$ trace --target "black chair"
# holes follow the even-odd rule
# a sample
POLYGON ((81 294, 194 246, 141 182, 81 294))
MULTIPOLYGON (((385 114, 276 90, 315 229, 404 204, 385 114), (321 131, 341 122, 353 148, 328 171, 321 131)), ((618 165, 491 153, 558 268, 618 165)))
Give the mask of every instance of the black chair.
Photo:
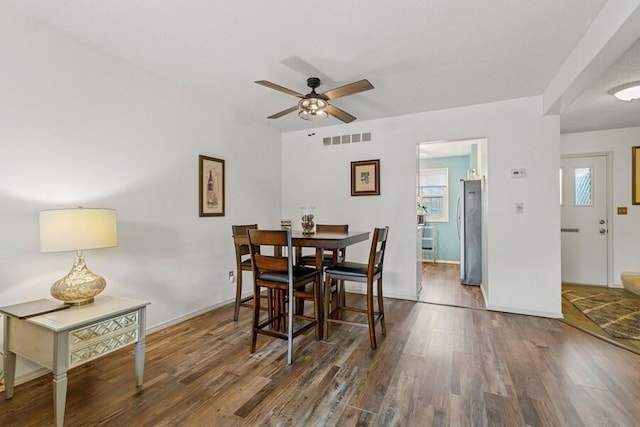
POLYGON ((293 338, 315 326, 316 340, 321 338, 321 324, 320 320, 321 312, 320 301, 321 271, 314 268, 293 265, 291 230, 264 230, 248 229, 249 247, 253 270, 254 292, 254 300, 258 299, 263 287, 269 295, 274 294, 273 306, 274 316, 261 323, 259 318, 260 310, 258 306, 254 307, 251 353, 255 352, 258 333, 288 340, 288 363, 292 364, 293 348, 293 338), (294 313, 294 299, 313 299, 314 317, 294 313), (294 318, 300 321, 301 325, 294 331, 294 318), (305 285, 313 283, 311 292, 305 291, 305 285), (287 248, 286 255, 282 255, 282 248, 287 248), (273 255, 266 255, 269 251, 273 255))
MULTIPOLYGON (((361 326, 368 326, 371 348, 377 349, 375 326, 378 322, 381 324, 382 334, 386 336, 386 327, 384 313, 382 285, 384 256, 389 227, 374 229, 368 263, 340 262, 325 268, 324 295, 327 296, 324 301, 324 340, 328 339, 328 326, 329 322, 344 323, 361 326), (342 298, 338 298, 338 307, 330 312, 330 287, 333 280, 338 280, 340 288, 344 287, 344 281, 366 283, 366 309, 354 307, 348 307, 342 298), (367 323, 344 319, 344 311, 349 311, 366 314, 367 318, 367 323), (378 311, 374 311, 374 282, 377 282, 377 295, 378 311)), ((344 288, 338 293, 344 293, 344 288)))
MULTIPOLYGON (((241 306, 252 308, 254 307, 254 294, 242 298, 243 276, 242 271, 252 271, 252 267, 248 242, 247 230, 252 229, 258 229, 257 223, 248 225, 232 225, 232 236, 234 241, 236 264, 236 291, 233 321, 237 321, 239 317, 239 310, 241 306)), ((267 299, 267 307, 260 306, 262 310, 267 310, 271 313, 271 308, 270 299, 265 295, 261 296, 267 299)))

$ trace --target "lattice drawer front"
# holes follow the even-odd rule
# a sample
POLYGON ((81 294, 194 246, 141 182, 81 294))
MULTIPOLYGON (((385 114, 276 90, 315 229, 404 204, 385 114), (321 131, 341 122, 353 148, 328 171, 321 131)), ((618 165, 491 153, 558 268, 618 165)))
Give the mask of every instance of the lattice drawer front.
POLYGON ((137 328, 120 334, 103 339, 88 346, 70 350, 69 357, 69 368, 89 361, 110 352, 134 342, 137 340, 137 328))
POLYGON ((69 332, 69 368, 87 362, 138 340, 138 311, 135 311, 104 320, 69 332))
POLYGON ((69 347, 72 348, 89 343, 92 340, 118 333, 137 325, 138 321, 138 312, 135 311, 96 323, 82 328, 70 331, 69 336, 69 347))

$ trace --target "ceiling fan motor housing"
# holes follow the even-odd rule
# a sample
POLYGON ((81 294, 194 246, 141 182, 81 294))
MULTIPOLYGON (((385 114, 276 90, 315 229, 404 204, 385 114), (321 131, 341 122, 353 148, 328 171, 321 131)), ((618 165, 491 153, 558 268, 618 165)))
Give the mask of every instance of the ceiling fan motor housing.
POLYGON ((321 82, 319 78, 315 77, 311 77, 307 79, 307 86, 313 89, 319 87, 321 82))

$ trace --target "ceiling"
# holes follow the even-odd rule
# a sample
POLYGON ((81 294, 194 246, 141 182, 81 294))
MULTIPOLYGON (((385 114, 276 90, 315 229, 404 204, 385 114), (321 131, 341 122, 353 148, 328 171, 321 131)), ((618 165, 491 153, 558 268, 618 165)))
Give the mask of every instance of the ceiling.
MULTIPOLYGON (((332 117, 321 122, 305 122, 293 113, 279 119, 267 120, 267 116, 294 105, 297 99, 252 83, 264 79, 302 93, 307 93, 306 78, 314 75, 322 80, 321 92, 365 78, 375 86, 374 90, 335 100, 334 104, 357 117, 360 121, 542 94, 605 4, 607 0, 403 0, 402 5, 386 0, 315 1, 285 0, 274 1, 254 0, 183 1, 175 0, 0 0, 0 5, 4 4, 88 45, 162 78, 271 125, 280 132, 315 128, 342 123, 332 117)), ((570 105, 560 119, 564 131, 579 131, 594 128, 640 126, 639 102, 635 103, 636 112, 628 113, 618 108, 629 108, 605 93, 610 87, 631 77, 640 80, 638 61, 640 48, 637 42, 630 52, 570 105)))

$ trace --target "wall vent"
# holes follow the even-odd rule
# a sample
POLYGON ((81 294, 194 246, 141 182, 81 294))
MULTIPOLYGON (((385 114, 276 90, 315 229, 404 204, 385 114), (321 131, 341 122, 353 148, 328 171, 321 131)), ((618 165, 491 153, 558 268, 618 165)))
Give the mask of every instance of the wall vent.
POLYGON ((348 144, 353 144, 365 142, 371 142, 372 138, 372 132, 365 132, 363 133, 359 133, 344 135, 324 137, 322 139, 322 144, 324 147, 341 145, 348 144))

